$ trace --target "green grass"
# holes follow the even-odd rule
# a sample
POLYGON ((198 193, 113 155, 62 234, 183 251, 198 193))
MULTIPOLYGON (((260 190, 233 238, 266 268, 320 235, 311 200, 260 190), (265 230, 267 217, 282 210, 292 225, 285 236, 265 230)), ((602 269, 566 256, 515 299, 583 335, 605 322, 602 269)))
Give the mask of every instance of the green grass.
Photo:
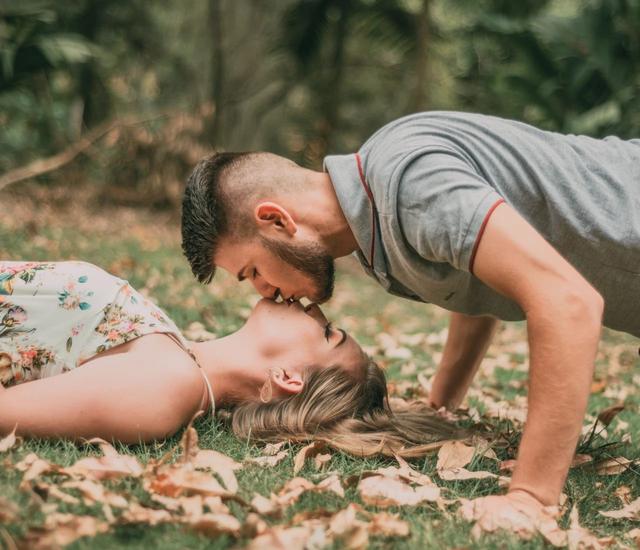
MULTIPOLYGON (((114 219, 111 227, 94 227, 91 219, 77 226, 68 211, 55 221, 12 220, 11 227, 0 220, 0 258, 38 260, 82 259, 97 264, 130 281, 137 288, 149 293, 183 329, 194 321, 202 321, 208 329, 222 336, 240 327, 255 297, 247 286, 238 285, 229 277, 220 277, 212 287, 202 287, 194 281, 178 247, 178 226, 153 226, 154 215, 146 214, 133 226, 120 220, 118 212, 92 215, 114 219)), ((339 271, 336 296, 325 308, 329 317, 354 334, 364 346, 376 346, 376 336, 382 331, 394 335, 438 332, 446 326, 447 316, 437 308, 388 296, 350 263, 339 271)), ((411 524, 411 536, 407 539, 372 538, 371 548, 544 548, 541 537, 526 542, 505 533, 472 540, 469 524, 431 505, 391 509, 411 524)), ((619 417, 627 423, 632 442, 608 453, 636 458, 640 455, 640 434, 637 341, 627 335, 605 331, 595 378, 608 380, 608 388, 627 388, 627 409, 619 417), (610 351, 624 352, 618 373, 612 373, 610 351)), ((592 469, 584 468, 570 473, 565 491, 571 502, 579 506, 581 523, 601 535, 620 535, 633 527, 631 522, 604 518, 597 511, 620 507, 620 502, 613 490, 624 485, 631 487, 633 498, 640 496, 639 474, 629 471, 617 476, 597 476, 592 469)), ((28 441, 0 457, 0 494, 18 503, 21 521, 4 527, 17 540, 31 527, 44 521, 33 496, 18 489, 21 474, 8 466, 31 452, 63 466, 97 450, 65 442, 28 441)), ((230 537, 207 538, 173 525, 149 526, 116 526, 109 533, 75 542, 70 548, 228 548, 237 543, 230 537)), ((249 466, 238 472, 241 496, 250 499, 255 491, 267 496, 293 476, 292 456, 273 469, 249 466)), ((491 376, 475 381, 475 385, 510 400, 525 392, 526 373, 516 368, 528 359, 521 353, 509 353, 511 367, 497 367, 491 376)), ((201 448, 214 448, 238 460, 258 454, 259 447, 231 436, 221 425, 204 419, 197 424, 201 448)), ((499 492, 495 480, 442 482, 435 476, 435 457, 414 461, 414 467, 432 476, 453 497, 473 497, 499 492)), ((361 502, 353 486, 341 497, 307 493, 285 513, 284 522, 300 511, 321 508, 338 511, 350 502, 361 502)), ((386 459, 362 459, 335 452, 326 470, 338 472, 342 478, 391 463, 386 459)), ((442 348, 437 344, 429 346, 400 344, 411 349, 417 370, 404 378, 415 382, 419 370, 432 370, 436 363, 432 355, 442 348)), ((134 454, 143 462, 161 455, 179 441, 180 433, 169 440, 152 445, 121 447, 124 451, 134 454)), ((506 343, 525 340, 525 329, 520 323, 490 350, 490 356, 497 357, 506 343)), ((115 489, 144 501, 149 500, 135 481, 108 482, 115 489)), ((390 379, 401 380, 404 361, 380 356, 375 358, 387 368, 390 379)), ((593 395, 588 409, 592 414, 617 401, 600 392, 593 395)), ((61 504, 58 510, 101 515, 100 506, 89 507, 61 504)), ((309 464, 299 474, 313 480, 318 474, 309 464)), ((483 459, 479 467, 497 472, 496 462, 483 459)), ((508 449, 498 451, 501 458, 510 458, 508 449)), ((609 435, 609 441, 621 438, 619 433, 609 435)), ((238 507, 234 509, 241 517, 245 512, 238 507)))

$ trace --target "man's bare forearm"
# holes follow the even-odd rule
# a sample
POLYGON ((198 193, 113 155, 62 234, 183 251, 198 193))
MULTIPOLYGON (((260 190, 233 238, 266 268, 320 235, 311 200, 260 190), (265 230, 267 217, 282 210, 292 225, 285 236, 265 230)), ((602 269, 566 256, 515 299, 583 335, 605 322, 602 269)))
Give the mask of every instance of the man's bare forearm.
POLYGON ((443 406, 449 409, 455 409, 463 399, 488 348, 499 322, 492 317, 480 316, 470 316, 458 313, 451 313, 449 331, 442 358, 434 379, 430 399, 431 404, 436 408, 443 406))
POLYGON ((518 455, 517 464, 509 490, 523 490, 533 495, 546 506, 557 504, 578 440, 587 404, 601 326, 602 302, 596 293, 590 297, 567 295, 561 306, 536 309, 527 315, 530 350, 529 412, 518 455))

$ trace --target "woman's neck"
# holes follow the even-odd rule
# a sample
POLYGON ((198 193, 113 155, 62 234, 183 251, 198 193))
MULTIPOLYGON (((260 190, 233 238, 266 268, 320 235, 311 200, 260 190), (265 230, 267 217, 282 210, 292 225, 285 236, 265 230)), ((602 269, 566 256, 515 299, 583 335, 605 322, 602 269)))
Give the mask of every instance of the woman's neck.
POLYGON ((266 379, 266 370, 264 379, 259 379, 261 371, 254 367, 263 360, 252 345, 247 345, 247 336, 242 329, 222 338, 203 342, 190 342, 191 348, 199 365, 204 371, 210 382, 215 399, 216 407, 224 407, 242 400, 257 398, 258 394, 258 389, 266 379))

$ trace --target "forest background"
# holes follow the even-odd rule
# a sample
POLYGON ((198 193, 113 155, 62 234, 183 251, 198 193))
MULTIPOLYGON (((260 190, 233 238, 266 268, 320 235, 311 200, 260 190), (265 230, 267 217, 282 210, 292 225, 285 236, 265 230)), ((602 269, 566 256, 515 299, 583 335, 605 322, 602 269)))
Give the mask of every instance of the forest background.
MULTIPOLYGON (((640 136, 640 0, 311 0, 221 0, 148 2, 143 0, 83 0, 69 3, 44 0, 0 1, 0 174, 0 187, 7 184, 8 171, 64 151, 68 153, 47 166, 42 181, 92 182, 97 200, 171 208, 177 205, 186 174, 199 157, 212 150, 267 150, 288 156, 308 167, 319 168, 325 154, 354 151, 375 129, 395 118, 417 110, 438 109, 473 111, 518 119, 551 130, 600 136, 615 134, 625 138, 640 136)), ((33 173, 13 173, 13 179, 33 173)))

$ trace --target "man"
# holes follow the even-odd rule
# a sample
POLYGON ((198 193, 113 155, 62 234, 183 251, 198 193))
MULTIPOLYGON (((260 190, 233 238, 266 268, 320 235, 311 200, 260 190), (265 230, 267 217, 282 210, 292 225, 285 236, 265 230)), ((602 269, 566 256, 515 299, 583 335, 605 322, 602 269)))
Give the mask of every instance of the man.
POLYGON ((214 155, 203 160, 191 174, 183 204, 183 248, 199 281, 210 282, 216 265, 253 284, 262 296, 295 300, 305 297, 320 302, 330 298, 333 285, 333 259, 355 252, 365 271, 390 293, 442 306, 452 312, 449 334, 430 398, 434 407, 454 408, 461 402, 495 331, 497 321, 526 319, 530 351, 529 412, 508 494, 481 499, 487 514, 508 514, 512 507, 533 513, 542 506, 557 504, 577 443, 588 398, 601 324, 640 336, 640 170, 640 140, 624 141, 614 137, 602 140, 546 132, 518 122, 474 114, 435 112, 412 115, 392 122, 378 131, 354 154, 326 157, 324 173, 307 170, 284 158, 265 153, 214 155))

